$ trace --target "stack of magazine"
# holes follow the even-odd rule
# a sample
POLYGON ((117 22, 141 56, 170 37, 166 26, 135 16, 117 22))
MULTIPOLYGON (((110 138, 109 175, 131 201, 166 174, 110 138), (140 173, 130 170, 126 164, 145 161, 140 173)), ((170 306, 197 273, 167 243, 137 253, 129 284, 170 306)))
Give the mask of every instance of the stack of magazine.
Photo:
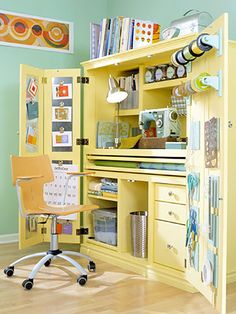
POLYGON ((160 26, 158 23, 149 21, 142 21, 144 20, 118 16, 120 17, 107 18, 103 18, 100 24, 94 23, 90 24, 90 59, 98 58, 120 52, 126 51, 130 49, 133 49, 146 46, 155 43, 159 40, 160 36, 160 26))

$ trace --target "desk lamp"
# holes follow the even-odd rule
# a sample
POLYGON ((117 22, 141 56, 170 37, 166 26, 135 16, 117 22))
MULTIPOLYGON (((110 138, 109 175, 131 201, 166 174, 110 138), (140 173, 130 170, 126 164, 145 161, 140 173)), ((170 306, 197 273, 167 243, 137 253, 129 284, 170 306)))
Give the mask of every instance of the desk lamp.
POLYGON ((119 144, 119 113, 120 103, 128 97, 128 93, 122 88, 119 85, 115 78, 110 75, 109 78, 108 85, 109 83, 109 89, 108 93, 107 98, 106 97, 108 103, 112 103, 117 104, 116 127, 115 142, 115 148, 118 148, 119 144))

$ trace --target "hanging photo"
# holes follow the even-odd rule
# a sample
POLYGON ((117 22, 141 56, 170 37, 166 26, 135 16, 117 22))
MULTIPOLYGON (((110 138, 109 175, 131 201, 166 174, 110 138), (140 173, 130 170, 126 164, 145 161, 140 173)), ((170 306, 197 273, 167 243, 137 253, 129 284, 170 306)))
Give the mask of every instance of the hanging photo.
POLYGON ((68 147, 72 146, 72 132, 68 131, 62 132, 58 131, 60 132, 54 132, 52 133, 53 147, 68 147))
POLYGON ((65 84, 59 83, 61 84, 56 84, 52 86, 53 99, 55 100, 60 99, 72 99, 72 84, 65 84))
POLYGON ((59 107, 52 107, 52 122, 60 122, 62 121, 67 122, 71 122, 72 120, 72 112, 71 107, 67 107, 61 106, 59 107))

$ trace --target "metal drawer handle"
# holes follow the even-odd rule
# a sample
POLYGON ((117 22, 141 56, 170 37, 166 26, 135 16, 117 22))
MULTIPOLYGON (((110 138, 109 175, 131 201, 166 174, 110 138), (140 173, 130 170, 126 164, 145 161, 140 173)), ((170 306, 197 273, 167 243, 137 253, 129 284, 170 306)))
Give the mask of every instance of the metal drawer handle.
POLYGON ((172 211, 168 211, 168 213, 170 216, 174 215, 174 212, 172 211))
POLYGON ((169 191, 168 194, 169 196, 173 196, 175 194, 171 191, 169 191))
POLYGON ((171 250, 172 248, 173 250, 173 245, 167 244, 167 249, 171 250))

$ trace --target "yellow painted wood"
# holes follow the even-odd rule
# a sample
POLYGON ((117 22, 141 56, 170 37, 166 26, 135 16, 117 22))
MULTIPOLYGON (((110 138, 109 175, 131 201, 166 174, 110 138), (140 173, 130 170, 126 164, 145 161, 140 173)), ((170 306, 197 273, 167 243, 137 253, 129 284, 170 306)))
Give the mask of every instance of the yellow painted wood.
MULTIPOLYGON (((81 132, 80 117, 80 101, 81 85, 77 83, 77 79, 80 75, 80 69, 57 69, 53 70, 44 70, 44 77, 46 78, 46 82, 44 85, 44 100, 45 106, 44 113, 45 111, 44 128, 44 152, 49 155, 51 160, 67 160, 71 161, 73 165, 78 165, 78 170, 80 170, 81 155, 80 151, 81 149, 79 145, 76 145, 76 139, 80 137, 81 132), (72 124, 72 152, 52 152, 52 136, 46 136, 46 134, 52 134, 52 101, 53 97, 52 92, 53 78, 59 78, 67 77, 72 78, 72 115, 73 119, 72 124)), ((61 234, 59 237, 59 241, 66 243, 80 243, 80 237, 76 235, 76 229, 80 229, 80 215, 77 215, 77 219, 71 221, 73 231, 72 235, 61 234)), ((45 241, 50 241, 50 221, 47 227, 47 232, 44 236, 45 241)), ((80 179, 79 182, 79 188, 78 195, 80 195, 80 179)))
POLYGON ((186 214, 187 208, 186 210, 186 205, 178 204, 168 203, 157 201, 155 201, 155 219, 163 220, 175 223, 184 224, 186 223, 186 214))
POLYGON ((235 79, 236 61, 235 57, 236 51, 236 42, 229 42, 229 74, 228 72, 229 103, 227 117, 226 119, 232 123, 232 128, 226 128, 228 136, 228 148, 227 173, 226 177, 228 182, 227 184, 228 190, 227 225, 227 276, 230 277, 229 283, 230 282, 236 281, 236 241, 234 240, 236 237, 235 218, 236 220, 235 205, 235 182, 236 174, 235 159, 236 149, 235 145, 236 131, 236 117, 235 94, 235 79))
POLYGON ((201 125, 200 142, 200 150, 194 151, 187 150, 187 171, 190 172, 194 171, 200 173, 200 201, 198 204, 199 210, 200 224, 203 225, 207 223, 206 219, 208 208, 208 200, 207 195, 208 179, 209 175, 216 175, 220 176, 220 196, 224 199, 220 201, 219 216, 219 247, 218 254, 219 262, 217 271, 218 273, 218 286, 216 294, 209 286, 205 286, 201 280, 201 271, 204 263, 207 257, 208 244, 207 235, 202 232, 199 238, 199 272, 195 271, 190 266, 186 271, 186 277, 211 303, 215 305, 219 312, 223 313, 225 308, 226 270, 226 246, 227 214, 227 178, 226 180, 228 166, 227 159, 227 133, 228 123, 227 119, 228 97, 228 19, 227 14, 224 14, 203 31, 210 34, 217 34, 221 29, 222 33, 222 43, 223 55, 217 56, 217 52, 214 48, 192 63, 191 79, 196 78, 201 72, 206 72, 212 75, 217 75, 219 71, 222 71, 222 96, 218 95, 217 91, 212 88, 205 92, 197 93, 192 96, 192 104, 189 108, 188 117, 194 121, 200 121, 201 125), (214 117, 220 118, 220 145, 219 164, 218 168, 206 169, 204 158, 205 151, 204 146, 205 142, 204 135, 204 122, 214 117))
POLYGON ((165 184, 167 185, 161 184, 156 184, 155 191, 155 200, 157 200, 167 202, 183 204, 186 204, 186 187, 184 186, 171 185, 165 184))
POLYGON ((158 157, 177 158, 177 157, 181 158, 185 158, 186 156, 186 150, 184 149, 132 149, 96 149, 90 145, 91 146, 87 148, 86 153, 89 155, 95 155, 100 156, 98 155, 103 155, 108 156, 106 155, 115 156, 132 156, 137 157, 141 156, 146 157, 158 157))
POLYGON ((180 79, 176 79, 163 81, 151 83, 148 83, 144 84, 143 89, 144 90, 160 89, 164 89, 166 88, 170 89, 174 87, 182 84, 186 82, 187 80, 187 78, 182 78, 180 79))
POLYGON ((44 76, 44 73, 42 69, 36 68, 26 65, 20 64, 20 99, 19 122, 19 154, 23 156, 30 155, 35 155, 43 153, 43 119, 44 115, 43 100, 43 87, 42 80, 44 76), (38 111, 39 115, 38 120, 38 134, 37 140, 38 146, 36 152, 30 152, 26 150, 25 140, 26 138, 26 128, 27 114, 26 99, 27 81, 30 77, 36 78, 38 86, 38 111))
POLYGON ((184 270, 185 246, 184 242, 186 233, 186 227, 182 225, 178 224, 169 223, 164 221, 155 220, 154 225, 154 261, 157 263, 174 268, 180 270, 184 270))
MULTIPOLYGON (((19 118, 19 156, 26 156, 30 155, 32 156, 43 153, 43 118, 44 114, 43 101, 43 87, 42 80, 44 75, 43 70, 29 66, 21 64, 20 67, 20 95, 19 118), (38 120, 38 132, 37 136, 38 146, 37 152, 31 152, 27 151, 25 142, 27 129, 26 128, 27 116, 26 99, 27 81, 30 77, 36 78, 38 85, 38 111, 39 115, 38 120)), ((19 247, 22 249, 41 242, 44 240, 41 233, 41 228, 38 228, 38 231, 34 232, 28 232, 26 225, 26 220, 19 214, 19 247)))

